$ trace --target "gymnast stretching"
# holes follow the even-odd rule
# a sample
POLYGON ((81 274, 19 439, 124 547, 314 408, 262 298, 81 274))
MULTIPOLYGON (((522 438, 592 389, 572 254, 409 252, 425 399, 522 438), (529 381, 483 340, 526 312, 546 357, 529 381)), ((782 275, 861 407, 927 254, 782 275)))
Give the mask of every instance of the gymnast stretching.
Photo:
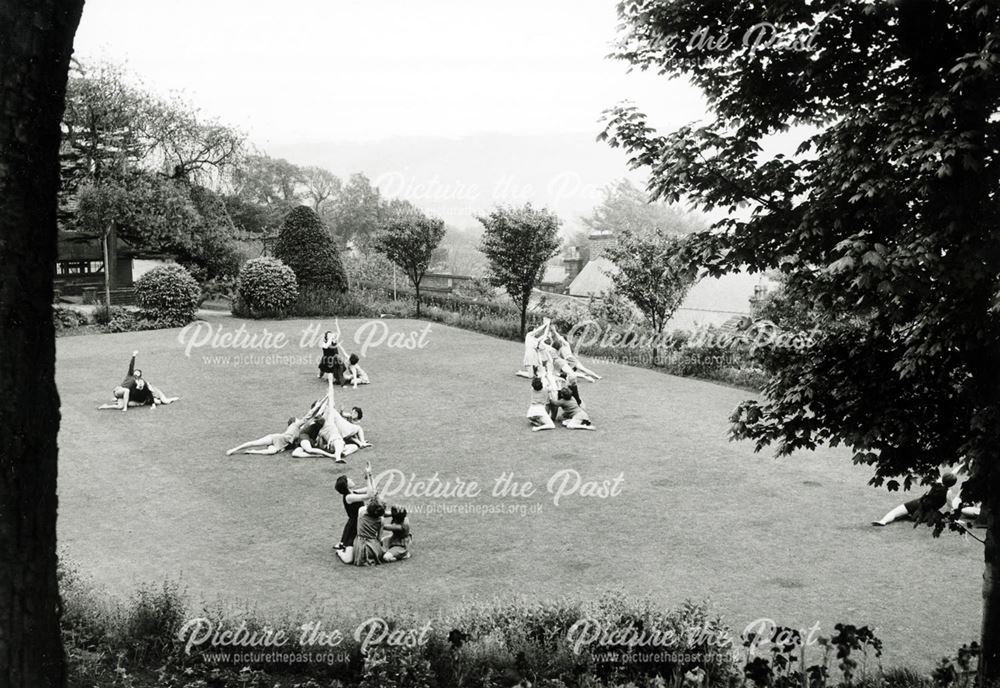
POLYGON ((305 425, 316 416, 323 402, 322 400, 314 403, 305 417, 301 418, 292 417, 288 419, 286 429, 282 432, 269 434, 257 439, 242 444, 227 451, 225 455, 229 456, 238 453, 266 455, 277 454, 293 446, 299 441, 300 433, 305 425))
POLYGON ((132 354, 126 376, 119 385, 113 389, 113 396, 116 401, 111 403, 100 405, 97 410, 116 410, 127 411, 128 407, 149 406, 153 407, 163 404, 170 404, 179 399, 179 397, 168 397, 159 389, 148 383, 142 376, 142 371, 134 367, 139 350, 134 350, 132 354))

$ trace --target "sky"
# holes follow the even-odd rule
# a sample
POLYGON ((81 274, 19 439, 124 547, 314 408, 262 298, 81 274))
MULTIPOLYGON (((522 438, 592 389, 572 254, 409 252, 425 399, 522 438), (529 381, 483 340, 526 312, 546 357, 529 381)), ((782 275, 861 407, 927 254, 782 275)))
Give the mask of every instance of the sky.
POLYGON ((511 0, 501 3, 474 3, 456 0, 288 0, 281 2, 214 0, 87 0, 76 41, 76 55, 82 59, 104 58, 123 63, 152 91, 163 94, 178 92, 209 116, 241 129, 260 147, 311 142, 368 142, 403 136, 462 137, 482 132, 517 134, 598 132, 600 112, 626 98, 637 102, 657 125, 668 129, 705 116, 701 94, 685 83, 638 72, 629 74, 625 63, 606 58, 617 27, 614 0, 511 0))

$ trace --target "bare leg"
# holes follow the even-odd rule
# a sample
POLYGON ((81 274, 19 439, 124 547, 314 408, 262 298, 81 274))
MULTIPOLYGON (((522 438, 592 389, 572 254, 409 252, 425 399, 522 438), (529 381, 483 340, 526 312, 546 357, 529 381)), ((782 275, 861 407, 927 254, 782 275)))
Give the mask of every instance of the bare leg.
POLYGON ((338 550, 337 555, 345 564, 349 564, 353 563, 353 546, 346 546, 343 550, 338 550))
POLYGON ((908 515, 905 505, 899 505, 888 512, 881 520, 871 522, 874 525, 885 526, 887 524, 900 519, 908 515))
MULTIPOLYGON (((588 376, 598 380, 602 379, 600 375, 578 363, 576 370, 579 375, 584 376, 588 376)), ((587 377, 583 378, 587 380, 587 377)))
POLYGON ((227 451, 226 454, 230 455, 252 449, 265 447, 273 445, 275 438, 274 434, 270 434, 256 440, 250 441, 237 446, 227 451))

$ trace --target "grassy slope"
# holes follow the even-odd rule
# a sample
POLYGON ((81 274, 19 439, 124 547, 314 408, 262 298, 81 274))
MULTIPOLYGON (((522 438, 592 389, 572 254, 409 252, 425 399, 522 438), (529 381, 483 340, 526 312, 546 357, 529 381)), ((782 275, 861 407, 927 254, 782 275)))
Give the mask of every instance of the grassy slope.
MULTIPOLYGON (((900 524, 881 530, 867 524, 900 500, 866 486, 867 472, 851 465, 844 452, 824 450, 780 461, 726 440, 727 414, 747 391, 620 366, 603 366, 607 379, 581 389, 600 431, 530 433, 524 418, 528 382, 511 375, 522 357, 520 345, 434 324, 425 350, 371 349, 364 364, 376 384, 357 390, 338 390, 338 403, 364 406, 366 430, 376 446, 350 458, 347 467, 321 460, 223 455, 228 446, 283 428, 286 416, 303 411, 325 388, 315 377, 315 352, 299 350, 297 340, 307 321, 246 323, 251 332, 283 330, 294 341, 281 353, 307 356, 301 365, 224 365, 204 361, 202 355, 264 352, 198 349, 186 358, 176 330, 65 338, 58 341, 58 381, 64 410, 60 439, 60 541, 67 555, 110 592, 125 595, 139 583, 179 577, 196 600, 243 599, 271 610, 310 605, 330 614, 364 614, 394 603, 420 613, 452 608, 463 600, 520 594, 531 596, 592 595, 614 587, 673 606, 686 598, 705 599, 736 628, 763 616, 794 627, 819 623, 826 634, 837 621, 876 625, 887 646, 887 663, 907 662, 924 667, 977 634, 981 546, 900 524), (477 505, 524 503, 542 511, 531 514, 413 514, 416 558, 404 564, 365 571, 340 565, 331 552, 345 517, 332 483, 344 470, 358 479, 365 458, 378 470, 396 468, 423 478, 476 480, 484 488, 477 505), (94 410, 121 376, 134 347, 149 381, 184 399, 172 407, 100 413, 94 410), (556 508, 543 486, 553 473, 566 467, 602 481, 624 473, 623 494, 611 499, 567 498, 556 508), (507 471, 540 487, 531 499, 491 498, 493 481, 507 471)), ((415 321, 388 321, 391 332, 416 332, 427 324, 415 321)), ((211 320, 232 330, 241 323, 221 315, 211 320)), ((341 322, 345 335, 353 335, 359 321, 341 322)), ((396 499, 411 506, 433 500, 396 499)))

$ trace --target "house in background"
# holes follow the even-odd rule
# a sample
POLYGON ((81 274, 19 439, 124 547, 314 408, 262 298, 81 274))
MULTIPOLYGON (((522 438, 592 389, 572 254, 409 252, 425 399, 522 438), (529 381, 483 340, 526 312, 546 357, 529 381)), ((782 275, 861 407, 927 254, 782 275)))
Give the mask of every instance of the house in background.
MULTIPOLYGON (((771 288, 773 281, 762 275, 739 272, 718 278, 706 277, 693 286, 667 325, 667 330, 678 329, 690 330, 705 325, 720 325, 750 315, 750 300, 771 288)), ((615 264, 605 257, 605 251, 614 239, 613 232, 595 232, 590 235, 590 260, 584 264, 568 286, 567 295, 580 299, 603 296, 612 287, 612 278, 608 275, 616 270, 615 264)))
MULTIPOLYGON (((59 230, 58 235, 55 286, 57 300, 87 303, 102 303, 105 283, 104 251, 100 235, 83 232, 59 230)), ((134 302, 133 281, 158 265, 175 262, 169 256, 139 252, 117 236, 113 229, 108 244, 108 259, 112 305, 127 305, 134 302)))

